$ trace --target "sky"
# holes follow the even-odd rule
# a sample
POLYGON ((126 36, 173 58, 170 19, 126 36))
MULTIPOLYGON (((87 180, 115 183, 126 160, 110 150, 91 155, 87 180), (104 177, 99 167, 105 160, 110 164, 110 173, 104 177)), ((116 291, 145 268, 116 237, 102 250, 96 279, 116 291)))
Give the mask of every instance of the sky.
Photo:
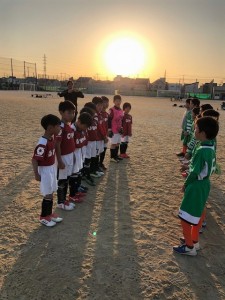
MULTIPOLYGON (((62 73, 66 76, 89 76, 100 79, 112 79, 114 75, 104 60, 106 50, 109 44, 114 42, 119 38, 128 37, 139 44, 143 48, 145 57, 144 66, 134 74, 127 74, 133 77, 149 77, 151 82, 159 77, 164 77, 165 71, 168 82, 191 82, 196 80, 201 81, 214 79, 217 83, 225 82, 225 0, 35 0, 0 0, 0 58, 3 57, 37 63, 37 73, 43 73, 43 56, 46 55, 46 71, 48 75, 56 75, 62 73)), ((114 63, 115 57, 112 57, 110 61, 114 63)), ((129 53, 129 49, 124 51, 129 53)))

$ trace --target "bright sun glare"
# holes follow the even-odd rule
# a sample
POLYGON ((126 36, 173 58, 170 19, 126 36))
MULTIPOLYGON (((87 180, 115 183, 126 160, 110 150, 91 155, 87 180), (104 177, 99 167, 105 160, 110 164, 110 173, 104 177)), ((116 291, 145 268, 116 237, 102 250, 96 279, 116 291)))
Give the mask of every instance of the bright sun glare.
POLYGON ((136 75, 144 68, 145 60, 145 53, 144 49, 140 43, 134 39, 127 37, 122 37, 124 38, 119 38, 113 41, 107 46, 104 57, 105 63, 109 71, 115 75, 123 75, 127 76, 132 75, 136 75))

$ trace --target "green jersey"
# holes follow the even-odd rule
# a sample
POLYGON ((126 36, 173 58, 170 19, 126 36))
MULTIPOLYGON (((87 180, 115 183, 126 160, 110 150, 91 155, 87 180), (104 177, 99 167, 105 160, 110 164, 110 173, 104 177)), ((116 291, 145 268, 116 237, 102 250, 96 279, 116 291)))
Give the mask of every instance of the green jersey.
POLYGON ((206 201, 207 201, 210 189, 210 183, 209 178, 213 172, 215 172, 216 167, 215 142, 212 140, 207 140, 209 141, 200 142, 196 148, 190 164, 189 174, 185 182, 185 190, 184 195, 181 206, 179 212, 179 217, 184 220, 191 224, 196 225, 198 224, 204 209, 206 201))

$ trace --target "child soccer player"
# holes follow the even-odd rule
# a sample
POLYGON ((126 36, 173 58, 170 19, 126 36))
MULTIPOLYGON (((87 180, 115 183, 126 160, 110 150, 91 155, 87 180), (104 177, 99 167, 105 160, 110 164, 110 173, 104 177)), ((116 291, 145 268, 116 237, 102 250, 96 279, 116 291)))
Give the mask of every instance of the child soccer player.
POLYGON ((110 150, 111 154, 111 161, 114 162, 118 163, 118 162, 123 159, 119 157, 118 154, 120 142, 121 142, 122 126, 123 110, 120 108, 122 100, 120 95, 115 95, 113 99, 114 105, 109 111, 108 134, 111 144, 110 150))
POLYGON ((204 209, 210 190, 210 181, 209 179, 211 175, 215 170, 216 166, 216 157, 214 143, 213 139, 215 139, 219 130, 219 126, 217 121, 210 117, 202 117, 196 121, 195 130, 195 138, 200 141, 200 145, 196 150, 191 161, 190 168, 190 172, 183 186, 184 196, 179 211, 179 216, 181 220, 181 225, 183 230, 184 238, 180 238, 181 246, 172 247, 175 253, 193 256, 198 255, 196 250, 200 250, 199 239, 199 230, 204 219, 204 209))
POLYGON ((125 158, 131 158, 126 154, 127 146, 128 148, 129 139, 132 135, 132 117, 129 113, 131 109, 131 104, 127 102, 126 101, 123 105, 123 107, 124 115, 122 120, 123 132, 121 140, 120 149, 120 157, 125 158))
MULTIPOLYGON (((181 140, 182 142, 184 138, 184 134, 186 127, 187 117, 190 111, 190 102, 191 98, 187 98, 189 99, 186 99, 185 106, 186 110, 183 116, 182 123, 182 127, 181 125, 182 130, 181 135, 181 140)), ((186 150, 185 149, 185 145, 183 145, 183 148, 181 152, 176 155, 179 157, 183 157, 186 150)))
POLYGON ((74 202, 77 203, 84 201, 80 198, 86 194, 83 192, 79 192, 79 189, 81 185, 81 172, 83 168, 83 161, 84 161, 82 148, 87 146, 86 145, 86 136, 85 132, 88 127, 92 124, 92 117, 87 113, 84 113, 80 114, 77 121, 75 122, 74 127, 74 134, 75 144, 74 159, 73 172, 71 176, 70 177, 70 191, 69 200, 74 202))
POLYGON ((70 211, 74 209, 74 204, 69 202, 66 198, 68 187, 69 179, 72 173, 73 169, 73 164, 75 147, 74 134, 74 130, 72 127, 71 123, 74 118, 75 114, 76 108, 72 102, 66 100, 66 101, 59 103, 59 112, 61 116, 61 129, 60 133, 56 137, 56 155, 58 163, 58 183, 57 198, 58 202, 57 207, 67 211, 70 211))
POLYGON ((95 166, 96 172, 100 175, 104 175, 103 169, 100 168, 99 158, 102 152, 103 154, 104 150, 104 143, 108 133, 108 131, 106 131, 106 127, 104 125, 104 121, 102 113, 101 114, 103 107, 103 99, 100 97, 94 97, 92 100, 92 104, 93 102, 96 106, 97 120, 97 136, 96 145, 97 153, 95 161, 95 166))
POLYGON ((41 120, 41 124, 45 131, 43 136, 39 140, 33 154, 32 163, 35 179, 40 182, 40 190, 43 197, 41 213, 40 218, 40 223, 48 227, 55 226, 57 222, 61 222, 63 219, 52 213, 53 201, 53 194, 57 189, 57 183, 55 163, 55 144, 54 135, 58 135, 61 129, 60 126, 60 119, 54 115, 50 114, 45 116, 41 120))
MULTIPOLYGON (((108 134, 108 121, 109 115, 106 110, 108 109, 109 105, 109 100, 106 96, 102 96, 103 104, 103 108, 101 113, 103 118, 103 125, 105 129, 105 130, 108 134)), ((101 154, 100 152, 100 167, 103 171, 107 169, 104 164, 105 155, 107 148, 108 138, 106 135, 104 142, 104 150, 101 154)))

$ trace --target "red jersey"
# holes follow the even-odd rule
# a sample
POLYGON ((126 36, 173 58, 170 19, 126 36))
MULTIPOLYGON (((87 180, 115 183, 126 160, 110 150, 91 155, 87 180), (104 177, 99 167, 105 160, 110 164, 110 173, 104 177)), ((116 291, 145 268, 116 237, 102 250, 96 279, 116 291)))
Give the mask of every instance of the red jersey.
POLYGON ((131 136, 132 134, 132 116, 129 114, 124 114, 122 121, 123 133, 122 137, 123 135, 123 137, 126 136, 131 136))
POLYGON ((107 135, 108 131, 107 133, 104 123, 104 121, 102 113, 100 113, 102 112, 98 113, 98 117, 97 130, 97 141, 100 141, 105 139, 107 135))
POLYGON ((102 111, 101 114, 103 118, 103 125, 105 129, 106 133, 107 136, 108 130, 108 123, 109 115, 106 111, 102 111))
POLYGON ((97 141, 97 128, 98 120, 98 116, 99 115, 95 114, 92 121, 92 125, 90 127, 89 126, 87 130, 88 132, 88 141, 97 141))
POLYGON ((75 148, 81 148, 87 145, 87 137, 85 132, 81 130, 79 130, 79 128, 74 125, 73 124, 74 128, 74 134, 75 148))
POLYGON ((54 165, 55 161, 55 142, 54 138, 51 138, 50 140, 44 137, 41 137, 39 140, 37 145, 34 151, 33 158, 34 159, 38 162, 38 166, 49 166, 54 165))
POLYGON ((61 122, 61 126, 60 124, 61 129, 60 133, 56 136, 57 141, 58 141, 62 142, 60 143, 61 155, 66 155, 74 152, 75 148, 74 134, 74 130, 71 124, 66 124, 63 122, 61 122))

